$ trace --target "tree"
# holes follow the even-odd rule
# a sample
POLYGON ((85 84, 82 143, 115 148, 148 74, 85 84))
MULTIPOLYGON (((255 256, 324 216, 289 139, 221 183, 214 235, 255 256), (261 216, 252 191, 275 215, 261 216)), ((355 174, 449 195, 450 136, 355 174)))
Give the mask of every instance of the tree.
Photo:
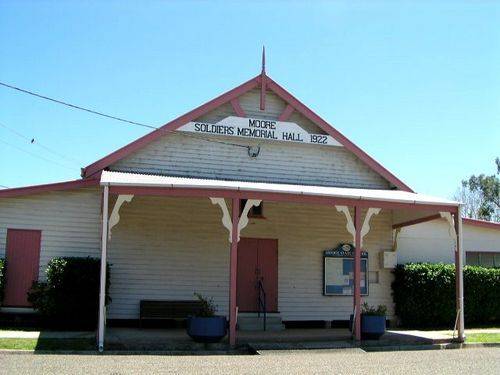
POLYGON ((500 222, 500 158, 497 157, 495 161, 497 170, 496 174, 490 175, 483 174, 470 176, 469 179, 462 181, 462 187, 457 193, 456 198, 464 203, 464 216, 468 217, 500 222))
POLYGON ((464 180, 461 185, 457 190, 453 197, 453 199, 462 203, 463 203, 462 210, 462 216, 465 217, 475 219, 480 219, 479 210, 483 202, 483 197, 481 192, 476 191, 474 192, 469 189, 467 183, 466 185, 464 180))

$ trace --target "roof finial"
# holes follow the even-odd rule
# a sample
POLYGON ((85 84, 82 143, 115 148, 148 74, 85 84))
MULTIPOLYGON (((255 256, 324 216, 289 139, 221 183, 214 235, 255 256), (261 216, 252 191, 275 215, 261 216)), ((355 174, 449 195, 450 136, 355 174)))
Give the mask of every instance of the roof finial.
POLYGON ((262 55, 262 73, 265 73, 265 47, 263 44, 262 55))

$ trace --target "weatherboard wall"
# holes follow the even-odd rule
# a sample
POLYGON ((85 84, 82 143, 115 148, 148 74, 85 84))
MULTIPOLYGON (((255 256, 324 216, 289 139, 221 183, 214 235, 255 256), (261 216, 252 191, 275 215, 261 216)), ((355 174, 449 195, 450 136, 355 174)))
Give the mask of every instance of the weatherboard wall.
MULTIPOLYGON (((407 227, 402 229, 398 237, 398 262, 402 264, 410 262, 454 263, 454 257, 455 241, 450 231, 449 225, 443 220, 434 220, 429 222, 407 227)), ((463 247, 465 252, 485 252, 500 253, 500 230, 496 229, 467 224, 463 222, 463 247)))
MULTIPOLYGON (((140 150, 111 165, 109 170, 203 178, 331 186, 363 188, 386 189, 390 188, 389 183, 350 152, 343 147, 305 144, 193 133, 177 132, 157 139, 140 150), (249 157, 247 148, 235 146, 227 143, 238 144, 244 146, 260 146, 260 154, 256 157, 249 157)), ((266 111, 258 110, 259 92, 254 90, 240 97, 240 104, 247 116, 276 120, 285 108, 285 103, 274 94, 267 94, 266 111)), ((199 121, 214 123, 235 114, 230 104, 226 104, 200 118, 199 121)), ((289 120, 295 122, 309 133, 325 134, 322 130, 303 116, 295 112, 289 120)))
MULTIPOLYGON (((120 223, 114 228, 108 250, 109 261, 112 265, 110 292, 113 300, 108 310, 108 319, 138 319, 140 299, 192 299, 194 291, 213 298, 221 314, 227 314, 229 290, 229 251, 228 232, 221 224, 221 210, 207 199, 152 197, 135 197, 132 202, 122 205, 120 223)), ((265 202, 265 219, 251 219, 249 225, 242 232, 242 236, 247 237, 278 239, 278 307, 284 320, 346 320, 352 312, 353 296, 338 297, 323 296, 323 251, 342 242, 352 242, 345 228, 345 218, 333 208, 300 204, 265 202)), ((392 316, 392 301, 390 291, 391 271, 379 269, 378 252, 391 247, 391 217, 389 213, 382 213, 373 219, 372 229, 365 239, 365 246, 369 254, 369 270, 378 273, 379 282, 370 284, 370 295, 365 299, 371 304, 386 304, 392 316)))
POLYGON ((66 256, 84 257, 89 256, 100 257, 100 208, 101 196, 97 188, 85 188, 72 190, 49 192, 24 196, 0 199, 0 257, 5 257, 7 229, 26 229, 41 230, 41 242, 39 278, 44 280, 46 266, 49 260, 55 257, 66 256))

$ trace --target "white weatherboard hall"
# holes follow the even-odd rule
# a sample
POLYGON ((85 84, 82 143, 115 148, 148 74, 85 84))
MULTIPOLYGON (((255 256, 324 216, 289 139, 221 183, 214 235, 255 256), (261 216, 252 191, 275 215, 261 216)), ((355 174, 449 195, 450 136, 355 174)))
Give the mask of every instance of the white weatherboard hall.
POLYGON ((193 299, 196 292, 213 299, 229 322, 229 343, 236 344, 238 329, 244 329, 241 317, 251 318, 263 309, 260 302, 265 294, 266 310, 280 329, 284 321, 346 321, 354 313, 354 337, 359 339, 361 302, 387 305, 389 318, 394 318, 391 294, 392 269, 397 264, 397 252, 393 251, 393 230, 440 215, 448 225, 451 241, 449 251, 457 265, 457 316, 459 336, 463 339, 464 327, 460 204, 456 202, 416 193, 268 76, 263 66, 261 74, 84 168, 81 180, 0 191, 0 256, 5 256, 12 265, 7 271, 7 287, 4 306, 27 306, 26 292, 33 279, 42 278, 47 261, 57 256, 93 256, 111 263, 111 305, 104 307, 105 267, 101 267, 101 301, 99 313, 98 346, 103 349, 106 320, 138 320, 141 300, 177 301, 193 299))

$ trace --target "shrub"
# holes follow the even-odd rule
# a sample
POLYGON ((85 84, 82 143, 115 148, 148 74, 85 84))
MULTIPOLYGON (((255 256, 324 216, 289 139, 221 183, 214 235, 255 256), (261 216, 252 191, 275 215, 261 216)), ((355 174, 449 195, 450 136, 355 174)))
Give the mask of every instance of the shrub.
POLYGON ((201 308, 195 315, 195 316, 200 317, 214 317, 217 310, 217 307, 214 302, 212 298, 206 298, 202 296, 202 295, 198 293, 194 293, 194 294, 198 299, 201 303, 201 308))
MULTIPOLYGON (((392 284, 393 298, 395 305, 395 313, 404 327, 453 327, 456 316, 455 277, 455 265, 446 264, 410 263, 405 265, 399 265, 394 271, 395 278, 392 284)), ((465 320, 467 324, 489 324, 500 321, 500 269, 466 266, 464 270, 464 288, 465 320)))
POLYGON ((6 262, 4 259, 0 258, 0 307, 3 301, 6 279, 6 262))
POLYGON ((386 316, 387 314, 387 307, 384 305, 378 305, 378 307, 368 305, 367 301, 362 305, 362 309, 361 313, 364 315, 377 316, 386 316))
MULTIPOLYGON (((60 257, 62 258, 54 258, 48 263, 46 271, 46 282, 34 282, 31 290, 28 295, 28 299, 33 305, 46 319, 49 325, 54 326, 68 328, 91 329, 95 328, 97 324, 99 300, 100 266, 100 259, 94 258, 60 257)), ((109 293, 110 267, 108 263, 107 268, 106 297, 106 305, 110 302, 109 293)))

